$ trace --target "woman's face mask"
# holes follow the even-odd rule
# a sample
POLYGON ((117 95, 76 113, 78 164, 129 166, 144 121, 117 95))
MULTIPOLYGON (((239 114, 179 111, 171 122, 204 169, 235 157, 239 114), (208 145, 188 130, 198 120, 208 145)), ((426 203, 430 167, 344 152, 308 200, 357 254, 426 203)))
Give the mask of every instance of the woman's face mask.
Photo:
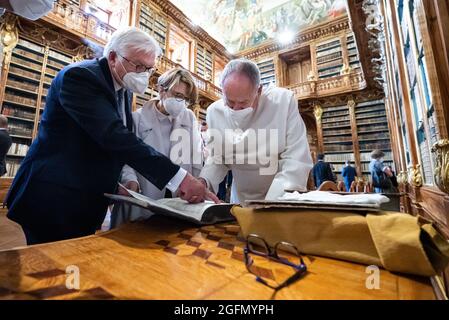
POLYGON ((177 118, 186 107, 186 103, 185 100, 181 100, 177 98, 173 97, 168 97, 170 98, 165 98, 161 99, 162 104, 167 113, 173 118, 177 118))

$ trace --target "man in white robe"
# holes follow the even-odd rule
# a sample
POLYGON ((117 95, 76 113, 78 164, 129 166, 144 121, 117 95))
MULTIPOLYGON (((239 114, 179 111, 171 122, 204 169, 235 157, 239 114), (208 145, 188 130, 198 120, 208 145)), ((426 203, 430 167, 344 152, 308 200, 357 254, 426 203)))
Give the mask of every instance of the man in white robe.
POLYGON ((245 206, 245 200, 258 200, 263 199, 274 200, 283 195, 285 189, 293 189, 306 190, 308 175, 313 165, 308 144, 305 125, 299 113, 297 100, 293 93, 286 89, 273 87, 263 88, 260 83, 260 72, 256 64, 246 59, 237 59, 228 63, 223 72, 221 83, 224 98, 208 106, 206 119, 210 138, 207 146, 209 150, 209 156, 201 173, 200 177, 207 186, 215 192, 228 171, 232 170, 234 180, 233 187, 238 199, 232 199, 245 206))

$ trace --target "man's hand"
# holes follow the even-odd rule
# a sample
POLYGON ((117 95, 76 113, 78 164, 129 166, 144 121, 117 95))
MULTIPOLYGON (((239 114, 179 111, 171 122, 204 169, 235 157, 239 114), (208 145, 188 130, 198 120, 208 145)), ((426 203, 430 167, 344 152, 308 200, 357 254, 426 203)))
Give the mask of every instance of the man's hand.
POLYGON ((199 177, 198 180, 205 186, 206 190, 206 200, 210 200, 215 202, 216 203, 225 203, 219 199, 218 198, 216 195, 209 190, 206 180, 203 178, 199 177))
POLYGON ((208 200, 212 201, 217 204, 224 203, 224 202, 219 199, 216 195, 209 190, 207 189, 206 191, 205 200, 208 200))
POLYGON ((118 187, 117 194, 127 196, 132 196, 128 193, 127 189, 137 192, 141 191, 140 190, 139 184, 135 181, 128 181, 124 186, 126 189, 124 189, 119 183, 118 187))
POLYGON ((134 181, 129 181, 124 184, 124 185, 126 188, 135 192, 140 192, 140 188, 138 182, 134 181))
POLYGON ((189 172, 181 183, 179 187, 178 193, 181 199, 188 201, 190 203, 197 203, 202 202, 205 200, 211 200, 216 203, 220 203, 219 199, 211 192, 207 188, 203 182, 198 179, 194 178, 189 172))
POLYGON ((205 179, 200 177, 196 179, 198 179, 205 187, 207 190, 208 186, 207 188, 207 183, 205 179))

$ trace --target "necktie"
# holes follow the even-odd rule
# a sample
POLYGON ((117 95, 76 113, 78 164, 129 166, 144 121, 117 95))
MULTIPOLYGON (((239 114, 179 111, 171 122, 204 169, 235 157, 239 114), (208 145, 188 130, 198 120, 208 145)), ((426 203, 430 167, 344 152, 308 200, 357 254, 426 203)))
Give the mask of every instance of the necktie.
POLYGON ((120 117, 123 121, 123 122, 126 126, 126 121, 124 113, 124 104, 123 106, 124 100, 124 91, 123 89, 119 89, 121 90, 117 91, 117 96, 118 112, 120 116, 120 117))

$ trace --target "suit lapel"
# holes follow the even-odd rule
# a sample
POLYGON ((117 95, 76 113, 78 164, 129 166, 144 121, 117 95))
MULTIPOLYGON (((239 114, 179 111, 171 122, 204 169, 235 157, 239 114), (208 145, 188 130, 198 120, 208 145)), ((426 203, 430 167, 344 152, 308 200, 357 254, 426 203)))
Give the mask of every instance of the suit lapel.
POLYGON ((111 99, 114 100, 116 105, 117 105, 117 98, 115 92, 114 86, 111 73, 109 67, 108 63, 106 58, 100 58, 102 59, 97 59, 97 61, 100 67, 101 71, 101 75, 107 88, 109 89, 108 92, 111 99))

